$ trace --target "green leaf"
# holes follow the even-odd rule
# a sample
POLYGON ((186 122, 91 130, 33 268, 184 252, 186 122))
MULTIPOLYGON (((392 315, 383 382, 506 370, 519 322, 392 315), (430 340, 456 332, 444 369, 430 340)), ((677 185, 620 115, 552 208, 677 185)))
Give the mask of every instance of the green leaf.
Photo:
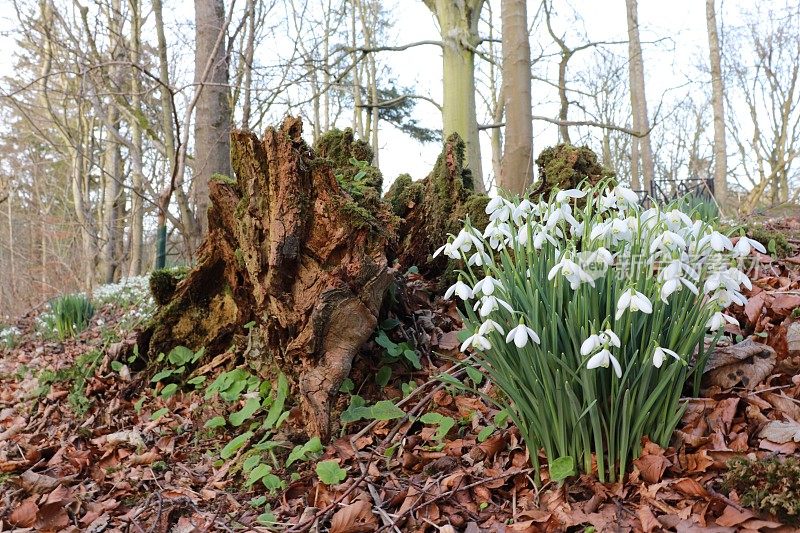
POLYGON ((171 397, 177 391, 178 385, 174 383, 170 383, 165 386, 161 391, 160 396, 165 399, 171 397))
POLYGON ((261 459, 260 455, 254 454, 256 455, 250 455, 242 464, 242 470, 245 472, 250 472, 254 468, 260 463, 261 459))
POLYGON ((248 488, 256 482, 260 480, 267 475, 271 473, 271 467, 266 464, 260 464, 252 469, 245 484, 248 488))
POLYGON ((262 484, 268 489, 272 492, 279 489, 283 488, 283 483, 281 479, 277 476, 273 474, 268 474, 262 478, 262 484))
POLYGON ((206 381, 207 377, 205 375, 201 375, 193 378, 187 381, 187 383, 196 387, 200 385, 206 381))
POLYGON ((145 395, 138 400, 134 403, 134 408, 136 413, 138 414, 141 412, 143 405, 145 399, 146 399, 145 395))
POLYGON ((410 362, 415 369, 420 369, 422 368, 418 354, 414 350, 410 349, 406 349, 403 351, 403 355, 408 362, 410 362))
POLYGON ((339 465, 336 460, 328 460, 317 463, 316 472, 321 482, 327 485, 332 485, 340 483, 346 479, 347 475, 346 471, 342 468, 339 465))
POLYGON ((159 419, 169 412, 169 408, 162 408, 152 413, 150 418, 153 422, 159 419))
POLYGON ((184 346, 177 346, 171 350, 168 355, 167 358, 169 362, 177 366, 184 365, 190 361, 194 355, 194 352, 188 348, 184 346))
POLYGON ((275 516, 270 510, 259 515, 256 520, 261 524, 266 525, 274 525, 277 521, 275 516))
POLYGON ((477 441, 481 443, 485 441, 493 433, 496 428, 492 425, 490 425, 485 427, 481 430, 477 436, 477 441))
POLYGON ((151 383, 155 383, 172 375, 173 371, 173 369, 165 369, 155 374, 151 380, 151 383))
POLYGON ((296 461, 307 460, 309 454, 322 452, 323 448, 319 437, 314 437, 304 444, 295 446, 287 458, 286 465, 288 467, 296 461))
POLYGON ((113 371, 118 372, 122 369, 124 365, 119 361, 116 360, 112 361, 110 365, 113 371))
POLYGON ((219 427, 225 426, 226 424, 225 418, 221 416, 216 416, 208 420, 204 425, 204 427, 213 429, 219 427))
POLYGON ((493 421, 495 426, 499 427, 503 427, 508 419, 509 415, 508 411, 502 409, 495 414, 493 421))
POLYGON ((262 495, 257 497, 252 498, 249 502, 249 505, 254 508, 258 508, 266 503, 266 495, 262 495))
POLYGON ((194 363, 202 357, 205 353, 205 347, 201 347, 198 351, 194 353, 189 362, 194 363))
POLYGON ((370 418, 374 420, 389 420, 401 418, 406 414, 392 402, 388 400, 383 400, 376 403, 376 404, 369 408, 370 418))
POLYGON ((438 441, 442 441, 455 424, 455 420, 451 417, 442 415, 438 413, 433 412, 427 413, 420 417, 420 421, 426 424, 438 425, 437 431, 434 435, 433 438, 438 441))
POLYGON ((392 329, 399 325, 401 323, 399 320, 392 318, 388 318, 384 320, 383 320, 380 325, 380 329, 385 330, 387 331, 392 329))
POLYGON ((221 451, 219 456, 223 459, 227 459, 234 455, 253 435, 253 431, 248 431, 231 440, 221 451))
POLYGON ((234 427, 241 426, 246 420, 250 419, 253 415, 260 407, 261 403, 258 398, 250 398, 240 410, 230 415, 229 420, 234 427))
POLYGON ((397 344, 392 341, 386 334, 384 331, 380 331, 378 335, 375 339, 376 343, 381 346, 388 350, 397 348, 397 344))
POLYGON ((283 373, 278 375, 278 379, 275 402, 271 406, 264 424, 264 429, 270 429, 275 426, 281 416, 288 393, 289 388, 287 379, 283 373))
POLYGON ((245 328, 243 329, 248 329, 248 330, 252 328, 256 325, 256 321, 251 321, 242 326, 245 328))
POLYGON ((564 480, 575 473, 575 461, 573 457, 569 456, 563 456, 553 461, 549 466, 550 477, 552 481, 560 482, 564 480))
POLYGON ((367 408, 364 407, 366 402, 360 395, 352 395, 347 409, 341 413, 340 420, 345 424, 354 422, 366 417, 369 413, 367 408))
POLYGON ((483 374, 479 371, 473 367, 467 365, 466 372, 468 376, 476 386, 481 384, 483 378, 483 374))
POLYGON ((339 392, 345 393, 349 393, 353 391, 355 387, 354 382, 349 378, 345 378, 341 385, 339 389, 339 392))
POLYGON ((392 369, 388 366, 381 367, 376 375, 376 383, 380 388, 384 388, 388 383, 390 379, 392 374, 392 369))

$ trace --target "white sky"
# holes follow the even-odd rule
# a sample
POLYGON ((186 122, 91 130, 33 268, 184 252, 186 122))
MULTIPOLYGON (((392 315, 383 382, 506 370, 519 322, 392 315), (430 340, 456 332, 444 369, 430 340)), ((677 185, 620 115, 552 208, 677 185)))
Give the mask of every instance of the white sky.
MULTIPOLYGON (((643 44, 648 103, 651 116, 660 100, 685 89, 674 89, 685 85, 692 76, 698 82, 696 65, 705 63, 707 59, 707 39, 705 21, 705 2, 701 0, 639 0, 639 15, 642 42, 666 38, 671 40, 655 45, 643 44)), ((554 0, 556 10, 561 16, 556 19, 556 31, 566 31, 567 43, 582 43, 584 31, 589 40, 626 40, 627 36, 624 0, 554 0), (580 12, 583 21, 581 30, 566 27, 565 22, 572 11, 580 12)), ((422 145, 386 124, 382 124, 380 135, 380 163, 388 185, 399 173, 408 172, 415 178, 422 178, 430 171, 440 150, 437 144, 422 145)), ((381 61, 389 65, 399 85, 416 87, 417 92, 441 102, 441 60, 439 47, 425 46, 401 52, 389 52, 381 54, 381 61)), ((420 0, 384 0, 394 21, 388 32, 389 44, 402 44, 422 40, 438 40, 439 36, 434 18, 420 0)), ((16 24, 11 0, 0 0, 0 75, 11 75, 14 43, 7 34, 16 24)), ((534 114, 556 116, 555 88, 538 86, 533 90, 534 114)), ((556 126, 535 122, 534 127, 534 153, 557 142, 556 126)), ((192 21, 191 0, 165 0, 165 14, 181 22, 192 21)), ((438 128, 441 124, 440 113, 429 103, 419 100, 415 114, 423 126, 438 128)), ((730 24, 741 7, 752 5, 749 0, 716 0, 722 3, 722 24, 730 24)), ((485 176, 489 175, 491 155, 487 134, 482 134, 482 152, 485 176)), ((570 72, 575 73, 581 68, 581 62, 592 58, 590 52, 576 56, 570 64, 570 72)), ((627 55, 627 44, 614 47, 619 55, 627 55)), ((538 9, 539 2, 530 1, 529 10, 538 9)), ((544 47, 550 45, 549 36, 543 36, 544 47)), ((479 121, 489 120, 479 110, 479 121)))

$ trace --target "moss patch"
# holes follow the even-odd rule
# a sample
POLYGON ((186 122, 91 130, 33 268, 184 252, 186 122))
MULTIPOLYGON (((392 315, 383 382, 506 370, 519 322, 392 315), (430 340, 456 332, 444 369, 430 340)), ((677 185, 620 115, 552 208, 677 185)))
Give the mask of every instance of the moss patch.
POLYGON ((800 524, 800 460, 791 457, 782 462, 776 458, 756 461, 751 461, 741 458, 728 462, 728 470, 724 475, 723 488, 729 492, 735 490, 739 496, 741 504, 757 512, 764 512, 774 515, 784 522, 794 525, 800 524))
POLYGON ((759 225, 752 225, 746 229, 747 236, 761 243, 771 253, 775 255, 779 258, 784 258, 790 256, 793 252, 793 248, 789 242, 785 234, 779 231, 774 231, 759 225))
POLYGON ((165 306, 170 300, 175 292, 178 282, 186 277, 188 269, 184 267, 179 267, 175 268, 168 268, 156 270, 151 273, 149 279, 149 283, 150 291, 154 299, 159 306, 165 306))
POLYGON ((546 198, 553 189, 565 190, 579 187, 582 182, 587 181, 592 185, 615 176, 614 172, 606 168, 599 163, 597 155, 587 146, 578 147, 568 144, 561 144, 544 149, 535 161, 540 178, 532 194, 534 197, 543 194, 546 198))

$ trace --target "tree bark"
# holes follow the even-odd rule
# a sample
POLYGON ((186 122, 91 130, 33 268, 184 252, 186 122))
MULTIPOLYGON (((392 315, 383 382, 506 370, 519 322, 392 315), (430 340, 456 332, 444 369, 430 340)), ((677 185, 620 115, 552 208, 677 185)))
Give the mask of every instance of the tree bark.
MULTIPOLYGON (((633 117, 633 129, 639 132, 650 132, 645 89, 643 59, 639 31, 637 0, 626 0, 627 21, 629 41, 629 69, 631 104, 633 117)), ((638 181, 638 170, 639 156, 641 156, 641 169, 643 180, 642 187, 649 192, 654 175, 654 164, 649 133, 643 137, 632 139, 632 154, 631 158, 632 182, 637 189, 638 181)))
POLYGON ((533 155, 531 93, 531 68, 530 47, 527 24, 526 0, 503 0, 501 9, 502 37, 503 92, 507 114, 505 132, 505 144, 502 161, 501 174, 498 185, 509 192, 523 194, 527 186, 531 184, 533 176, 533 155))
POLYGON ((715 11, 715 0, 706 0, 706 18, 708 34, 712 92, 712 105, 714 121, 714 193, 718 204, 724 210, 727 206, 727 157, 724 102, 724 85, 722 77, 720 48, 715 11))
POLYGON ((298 391, 308 434, 327 438, 330 431, 330 405, 351 366, 354 355, 374 330, 384 294, 392 278, 384 250, 394 233, 395 218, 377 198, 377 190, 363 196, 373 203, 360 203, 341 186, 328 157, 317 157, 303 141, 301 120, 288 117, 280 128, 269 128, 262 142, 252 133, 237 131, 232 133, 233 163, 237 180, 218 178, 210 181, 209 231, 198 253, 198 264, 177 287, 174 293, 140 337, 140 348, 152 356, 181 344, 196 350, 203 345, 210 355, 226 350, 247 321, 256 321, 261 355, 272 369, 284 372, 298 391))
POLYGON ((476 191, 485 192, 483 177, 476 110, 474 64, 475 48, 479 42, 478 25, 484 0, 424 0, 426 4, 435 15, 439 23, 443 46, 443 130, 445 139, 453 133, 458 133, 466 144, 466 166, 472 173, 476 191))
POLYGON ((216 174, 231 176, 230 146, 231 114, 228 90, 228 66, 224 40, 216 47, 220 33, 225 31, 225 13, 223 0, 195 0, 196 35, 195 70, 195 82, 203 85, 197 104, 195 119, 195 149, 194 168, 192 189, 194 194, 196 226, 195 241, 200 243, 208 227, 207 211, 209 204, 209 181, 216 174), (211 69, 206 79, 202 79, 202 75, 210 59, 211 69))

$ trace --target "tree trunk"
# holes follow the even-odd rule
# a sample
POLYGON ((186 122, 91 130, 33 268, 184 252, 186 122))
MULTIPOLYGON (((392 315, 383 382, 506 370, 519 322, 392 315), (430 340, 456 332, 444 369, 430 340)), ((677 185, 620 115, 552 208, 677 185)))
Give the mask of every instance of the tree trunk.
POLYGON ((160 308, 150 327, 140 337, 140 347, 152 356, 181 344, 197 350, 202 345, 211 355, 226 350, 246 322, 255 321, 262 355, 273 369, 283 371, 298 390, 307 433, 327 438, 330 431, 330 404, 349 371, 354 355, 374 330, 384 294, 392 278, 385 253, 386 244, 393 235, 396 219, 379 199, 377 190, 365 191, 358 201, 349 195, 340 184, 329 157, 316 157, 303 141, 301 120, 288 117, 279 129, 269 128, 262 142, 252 133, 236 131, 232 134, 233 162, 237 180, 219 178, 210 181, 209 231, 198 253, 198 264, 177 287, 167 304, 160 308))
MULTIPOLYGON (((650 132, 645 89, 643 60, 639 32, 637 0, 626 0, 627 19, 629 42, 629 69, 631 102, 634 130, 641 133, 650 132)), ((642 137, 632 139, 632 160, 631 165, 634 188, 638 182, 638 160, 641 155, 641 170, 643 178, 642 188, 649 192, 654 175, 654 164, 649 133, 642 137)))
MULTIPOLYGON (((143 248, 143 233, 144 207, 143 203, 144 187, 144 177, 140 168, 132 168, 131 211, 130 244, 130 256, 128 276, 138 276, 141 271, 143 248)), ((141 57, 141 4, 139 0, 130 0, 131 16, 131 60, 134 65, 139 65, 141 57)), ((142 114, 141 95, 141 73, 135 67, 132 71, 132 106, 135 112, 142 114)), ((137 157, 141 165, 142 159, 142 132, 141 125, 134 121, 131 125, 132 148, 137 151, 137 157)))
POLYGON ((712 105, 714 121, 714 192, 717 202, 724 210, 727 206, 727 154, 725 133, 724 102, 724 87, 721 69, 720 49, 715 11, 714 0, 706 0, 706 18, 708 33, 712 90, 712 105))
POLYGON ((476 110, 474 64, 474 50, 479 41, 478 24, 484 0, 425 0, 426 4, 436 16, 439 23, 443 45, 443 132, 446 139, 453 133, 458 133, 466 144, 466 166, 472 173, 476 191, 485 192, 482 169, 476 110))
POLYGON ((531 184, 533 176, 533 158, 531 92, 531 70, 530 47, 527 25, 526 0, 503 0, 501 9, 502 35, 503 92, 505 100, 506 112, 505 141, 499 186, 512 193, 523 194, 527 186, 531 184))
POLYGON ((227 55, 223 39, 219 46, 216 46, 220 33, 225 31, 225 13, 223 0, 195 0, 196 33, 195 56, 195 82, 203 84, 201 93, 198 100, 195 118, 195 137, 193 187, 197 224, 195 242, 200 243, 208 227, 207 212, 209 204, 209 181, 216 174, 231 176, 230 146, 231 114, 228 90, 228 72, 227 55), (211 66, 207 79, 203 80, 202 75, 210 60, 211 66))

